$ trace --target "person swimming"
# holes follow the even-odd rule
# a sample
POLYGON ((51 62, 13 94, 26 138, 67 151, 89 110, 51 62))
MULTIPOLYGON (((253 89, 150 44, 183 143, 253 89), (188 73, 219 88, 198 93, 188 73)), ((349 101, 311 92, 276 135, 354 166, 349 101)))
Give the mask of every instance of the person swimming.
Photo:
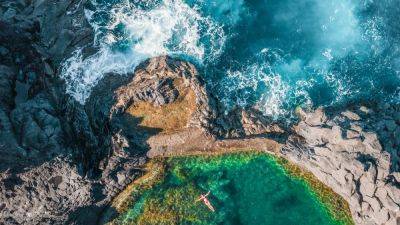
POLYGON ((211 210, 209 211, 215 212, 215 210, 213 206, 212 206, 210 202, 207 198, 207 197, 210 193, 210 190, 208 193, 204 195, 202 194, 199 196, 201 197, 194 202, 202 201, 203 201, 203 203, 211 210))

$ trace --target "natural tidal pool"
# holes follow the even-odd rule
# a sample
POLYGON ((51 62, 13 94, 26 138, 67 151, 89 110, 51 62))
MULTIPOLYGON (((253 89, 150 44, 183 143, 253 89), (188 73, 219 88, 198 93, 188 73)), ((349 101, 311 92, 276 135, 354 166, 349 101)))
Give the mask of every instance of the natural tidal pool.
MULTIPOLYGON (((114 221, 118 224, 196 224, 269 225, 316 224, 320 225, 331 224, 353 224, 346 211, 346 206, 338 207, 344 212, 335 212, 329 205, 322 202, 323 198, 317 194, 308 182, 289 172, 283 162, 265 154, 241 153, 215 156, 202 156, 180 157, 164 159, 156 165, 164 165, 158 176, 153 176, 153 180, 148 179, 136 187, 131 194, 131 202, 124 213, 114 221), (207 198, 215 209, 214 213, 201 201, 196 201, 201 194, 205 194, 210 192, 207 198)), ((338 197, 333 195, 332 199, 338 197)))

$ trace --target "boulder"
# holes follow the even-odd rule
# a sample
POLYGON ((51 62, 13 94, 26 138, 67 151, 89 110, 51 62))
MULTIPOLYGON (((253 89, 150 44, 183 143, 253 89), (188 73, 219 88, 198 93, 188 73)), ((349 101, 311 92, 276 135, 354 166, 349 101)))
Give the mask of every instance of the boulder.
POLYGON ((357 121, 361 119, 360 116, 355 113, 348 110, 341 113, 341 114, 346 117, 347 117, 347 119, 355 121, 357 121))

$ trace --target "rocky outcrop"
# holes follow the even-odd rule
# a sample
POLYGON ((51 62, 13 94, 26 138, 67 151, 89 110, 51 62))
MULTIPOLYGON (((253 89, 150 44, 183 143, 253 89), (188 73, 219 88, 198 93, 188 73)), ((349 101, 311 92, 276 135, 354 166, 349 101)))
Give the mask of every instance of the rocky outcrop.
POLYGON ((83 5, 86 1, 58 1, 46 0, 42 1, 0 1, 0 203, 0 224, 90 224, 94 223, 103 206, 109 202, 112 196, 141 173, 136 166, 144 163, 144 157, 116 157, 109 149, 119 150, 122 146, 117 132, 110 131, 104 132, 91 123, 97 115, 90 114, 89 110, 65 94, 64 84, 58 77, 58 69, 61 61, 78 48, 92 46, 93 33, 84 16, 83 5))
POLYGON ((77 49, 83 49, 84 55, 93 52, 93 33, 84 15, 85 0, 59 1, 54 0, 26 1, 0 1, 0 224, 95 224, 105 207, 115 195, 141 174, 141 166, 147 161, 146 152, 150 157, 191 152, 254 148, 279 153, 308 170, 348 201, 357 224, 399 224, 400 184, 400 109, 398 105, 382 104, 375 107, 351 107, 343 111, 327 109, 327 113, 321 109, 311 112, 298 111, 301 121, 290 131, 288 125, 271 120, 255 108, 237 109, 227 113, 207 89, 192 64, 168 57, 158 57, 142 63, 133 74, 107 74, 95 88, 84 106, 65 94, 65 85, 59 78, 60 63, 77 49))
POLYGON ((287 124, 284 122, 276 121, 264 115, 261 111, 254 107, 250 107, 245 109, 241 108, 237 108, 227 113, 223 112, 226 111, 217 104, 215 104, 214 110, 216 110, 216 117, 210 120, 211 132, 217 136, 221 138, 239 138, 247 136, 272 137, 281 139, 280 137, 284 138, 286 136, 284 130, 287 124))
MULTIPOLYGON (((261 151, 278 152, 281 146, 278 142, 268 139, 254 136, 274 131, 283 132, 278 126, 274 126, 267 123, 263 123, 261 115, 257 118, 256 111, 240 112, 238 121, 243 128, 243 132, 251 133, 253 137, 240 138, 223 140, 218 140, 218 136, 212 131, 224 129, 212 123, 216 120, 217 113, 214 103, 215 99, 207 94, 205 87, 202 83, 196 69, 192 64, 171 58, 167 56, 163 56, 150 59, 141 64, 136 70, 132 80, 115 91, 116 101, 112 108, 113 112, 125 113, 125 117, 138 120, 139 127, 121 127, 121 134, 127 137, 128 143, 142 145, 148 157, 163 157, 182 154, 210 154, 219 152, 249 149, 257 149, 261 151)), ((226 130, 234 130, 233 127, 226 130)), ((232 127, 231 123, 226 125, 232 127)))
POLYGON ((18 175, 6 172, 1 175, 1 181, 0 186, 1 192, 2 223, 7 224, 51 224, 62 219, 67 220, 69 211, 68 209, 73 209, 77 206, 93 203, 94 195, 90 182, 80 175, 76 169, 72 169, 64 160, 59 159, 44 163, 44 164, 27 172, 18 175))
MULTIPOLYGON (((32 1, 24 0, 18 1, 6 0, 0 3, 1 20, 6 23, 11 24, 21 30, 28 40, 33 42, 32 46, 41 56, 45 60, 49 59, 53 63, 57 65, 70 54, 77 49, 85 46, 89 47, 92 43, 94 35, 92 29, 85 17, 84 6, 88 1, 84 0, 59 1, 55 0, 32 1)), ((9 46, 2 46, 4 52, 10 51, 9 46)), ((46 65, 46 69, 51 74, 53 69, 46 65)), ((1 31, 4 35, 4 30, 1 31)))
MULTIPOLYGON (((189 64, 173 60, 167 57, 159 57, 146 62, 137 71, 134 80, 116 91, 119 97, 113 108, 117 111, 135 112, 136 116, 141 115, 146 119, 146 110, 140 113, 136 110, 130 111, 129 107, 134 107, 141 102, 149 102, 154 107, 163 108, 178 103, 181 89, 174 84, 174 79, 180 79, 184 78, 182 71, 191 71, 183 83, 188 83, 187 88, 196 87, 196 103, 196 110, 190 114, 190 120, 176 130, 172 130, 156 125, 160 129, 146 137, 146 143, 149 150, 146 154, 150 157, 186 154, 200 154, 243 149, 255 149, 280 154, 291 161, 296 162, 305 169, 310 171, 319 179, 349 202, 355 222, 359 224, 396 224, 399 216, 399 194, 398 151, 383 148, 380 143, 388 139, 395 141, 395 136, 385 137, 376 134, 376 123, 380 123, 383 112, 372 114, 372 109, 361 107, 354 110, 349 109, 342 112, 331 111, 331 115, 327 116, 322 108, 308 114, 299 108, 298 113, 301 121, 293 127, 293 131, 285 131, 291 135, 285 138, 287 144, 281 145, 268 138, 272 133, 277 134, 283 133, 283 129, 268 120, 255 109, 239 110, 232 112, 230 117, 219 117, 218 112, 213 106, 208 103, 212 96, 207 96, 196 78, 196 73, 189 64), (218 134, 239 138, 221 139, 218 134), (206 109, 206 114, 200 111, 206 109)), ((384 123, 392 127, 385 126, 377 133, 395 131, 398 125, 394 118, 394 123, 384 123)), ((384 112, 393 112, 391 116, 386 116, 387 120, 394 117, 397 109, 395 105, 391 111, 386 108, 384 112)), ((155 123, 144 123, 151 128, 155 123)), ((397 148, 397 144, 391 144, 391 148, 397 148)), ((169 112, 173 112, 173 108, 168 108, 169 112)), ((161 114, 163 118, 169 117, 161 114)), ((127 136, 133 131, 128 131, 127 136)))
MULTIPOLYGON (((391 142, 399 138, 391 136, 390 141, 386 137, 378 135, 381 131, 376 126, 376 121, 382 121, 381 114, 372 114, 372 110, 363 107, 347 110, 328 117, 321 108, 309 113, 299 110, 301 120, 294 128, 294 134, 290 136, 282 152, 285 157, 310 171, 319 179, 348 201, 354 219, 357 224, 398 224, 400 216, 400 185, 398 165, 398 157, 400 153, 398 145, 391 145, 387 148, 382 147, 381 143, 391 142), (392 147, 398 150, 393 152, 392 147)), ((383 128, 388 131, 394 131, 400 127, 398 123, 384 122, 389 125, 391 129, 383 128)), ((385 117, 390 121, 390 117, 385 117)))

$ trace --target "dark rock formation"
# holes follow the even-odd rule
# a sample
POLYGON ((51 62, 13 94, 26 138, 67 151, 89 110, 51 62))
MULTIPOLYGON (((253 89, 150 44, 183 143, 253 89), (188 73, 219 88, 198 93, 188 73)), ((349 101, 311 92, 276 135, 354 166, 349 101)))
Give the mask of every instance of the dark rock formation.
POLYGON ((307 169, 345 198, 350 204, 355 221, 359 224, 397 224, 399 219, 400 145, 400 107, 382 103, 374 108, 358 107, 338 112, 334 110, 327 116, 322 109, 309 113, 298 111, 302 120, 293 130, 266 117, 256 109, 237 109, 227 114, 204 86, 193 65, 167 57, 160 57, 146 61, 138 67, 134 74, 108 74, 98 83, 84 106, 65 94, 65 85, 59 78, 60 63, 76 50, 81 49, 88 54, 93 51, 93 33, 84 15, 83 7, 85 0, 58 1, 54 0, 30 1, 0 0, 0 224, 96 224, 99 217, 112 198, 141 173, 141 167, 146 161, 146 151, 160 153, 165 145, 169 143, 172 150, 186 146, 185 150, 193 150, 188 143, 195 143, 192 147, 210 144, 210 149, 256 146, 265 150, 275 149, 282 146, 268 137, 285 144, 280 153, 307 169), (193 91, 195 98, 188 122, 183 124, 185 128, 168 132, 159 127, 144 126, 145 119, 125 112, 131 107, 142 102, 148 103, 153 107, 162 107, 179 102, 182 87, 193 91), (180 78, 182 83, 173 83, 180 78))
POLYGON ((124 164, 114 162, 112 157, 105 164, 103 160, 112 154, 109 149, 122 149, 117 132, 100 130, 109 123, 105 123, 103 127, 93 123, 98 115, 91 114, 90 106, 84 107, 65 94, 64 84, 58 77, 60 62, 75 50, 93 42, 93 33, 84 16, 83 5, 86 1, 0 1, 0 8, 0 203, 0 224, 56 224, 73 223, 87 224, 95 223, 103 205, 107 204, 112 196, 138 175, 137 165, 144 163, 143 157, 135 157, 124 164), (117 172, 124 170, 124 175, 117 172))

